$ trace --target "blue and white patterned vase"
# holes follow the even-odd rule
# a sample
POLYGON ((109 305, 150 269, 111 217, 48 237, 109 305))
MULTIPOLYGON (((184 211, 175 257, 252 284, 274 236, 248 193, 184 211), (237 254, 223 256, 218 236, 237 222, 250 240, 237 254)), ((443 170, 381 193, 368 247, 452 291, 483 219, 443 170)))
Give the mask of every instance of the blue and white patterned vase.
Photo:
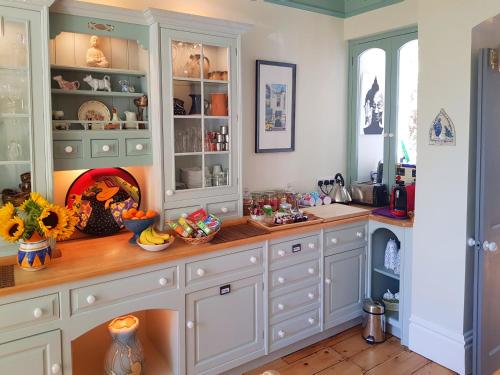
POLYGON ((109 323, 108 330, 112 338, 112 343, 106 354, 104 370, 105 375, 144 375, 144 356, 142 347, 136 335, 139 325, 139 319, 132 315, 127 315, 115 319, 109 323))
POLYGON ((52 255, 52 250, 47 239, 42 239, 38 241, 24 241, 20 240, 19 245, 17 258, 18 264, 21 269, 29 271, 36 271, 40 270, 44 268, 50 263, 52 255))

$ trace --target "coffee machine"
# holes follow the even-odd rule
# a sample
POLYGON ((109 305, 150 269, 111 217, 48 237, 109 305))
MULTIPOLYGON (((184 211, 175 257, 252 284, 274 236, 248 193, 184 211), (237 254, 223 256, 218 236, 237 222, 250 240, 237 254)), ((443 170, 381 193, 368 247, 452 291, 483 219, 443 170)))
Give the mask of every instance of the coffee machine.
POLYGON ((405 217, 412 216, 415 208, 415 184, 405 185, 404 181, 398 181, 396 185, 393 187, 391 195, 390 208, 391 212, 394 216, 401 217, 405 217))

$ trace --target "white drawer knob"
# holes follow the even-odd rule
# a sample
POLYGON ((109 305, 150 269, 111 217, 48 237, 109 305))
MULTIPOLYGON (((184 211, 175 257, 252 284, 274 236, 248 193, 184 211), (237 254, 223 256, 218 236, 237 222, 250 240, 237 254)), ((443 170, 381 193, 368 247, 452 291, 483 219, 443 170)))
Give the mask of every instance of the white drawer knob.
POLYGON ((255 256, 251 256, 250 258, 250 262, 254 264, 258 263, 257 262, 257 258, 255 256))
POLYGON ((145 147, 141 144, 136 144, 135 149, 138 151, 142 151, 144 148, 145 147))
POLYGON ((278 254, 280 257, 284 257, 285 255, 285 251, 284 250, 280 250, 279 249, 278 254))
POLYGON ((43 314, 43 312, 41 308, 38 307, 33 310, 33 316, 37 319, 41 318, 43 314))
POLYGON ((60 373, 61 369, 61 365, 57 363, 56 363, 51 366, 51 372, 52 374, 56 374, 60 373))
POLYGON ((68 153, 69 154, 73 152, 73 147, 71 146, 66 146, 64 149, 65 153, 68 153))
POLYGON ((87 295, 86 302, 90 305, 91 305, 95 303, 96 299, 97 298, 93 295, 89 295, 88 297, 87 295))
POLYGON ((311 267, 309 268, 308 269, 308 273, 312 275, 315 273, 315 269, 311 267))
POLYGON ((308 293, 308 298, 311 300, 313 300, 315 297, 314 293, 308 293))
POLYGON ((198 268, 196 272, 197 275, 201 277, 205 275, 205 270, 201 269, 203 268, 198 268))
POLYGON ((162 286, 166 286, 168 283, 168 279, 164 277, 163 277, 159 279, 159 284, 162 286))
POLYGON ((281 330, 279 330, 278 333, 278 337, 280 338, 284 338, 286 334, 285 331, 281 330))
POLYGON ((326 285, 327 284, 331 284, 331 279, 327 278, 325 280, 326 285))
POLYGON ((308 318, 308 321, 310 325, 314 325, 315 323, 315 319, 313 318, 308 318))
POLYGON ((173 190, 166 190, 166 195, 168 196, 172 196, 174 194, 173 190))
POLYGON ((220 213, 227 213, 228 212, 228 208, 226 207, 222 207, 220 211, 222 212, 220 213))
POLYGON ((337 244, 338 242, 337 238, 332 238, 331 241, 332 244, 337 244))
POLYGON ((363 233, 361 232, 356 232, 357 239, 358 238, 362 238, 363 237, 363 233))
POLYGON ((315 244, 313 243, 309 243, 308 246, 310 249, 314 249, 315 248, 315 244))
POLYGON ((105 152, 109 152, 110 150, 110 146, 108 145, 103 145, 102 147, 102 151, 105 152))
POLYGON ((194 322, 192 321, 187 321, 186 326, 188 327, 186 328, 192 329, 194 326, 194 322))
POLYGON ((280 277, 282 276, 278 277, 278 279, 277 279, 280 284, 284 284, 285 282, 285 281, 284 277, 280 277))
POLYGON ((282 310, 280 311, 284 310, 285 306, 282 304, 280 302, 277 306, 279 310, 282 310))

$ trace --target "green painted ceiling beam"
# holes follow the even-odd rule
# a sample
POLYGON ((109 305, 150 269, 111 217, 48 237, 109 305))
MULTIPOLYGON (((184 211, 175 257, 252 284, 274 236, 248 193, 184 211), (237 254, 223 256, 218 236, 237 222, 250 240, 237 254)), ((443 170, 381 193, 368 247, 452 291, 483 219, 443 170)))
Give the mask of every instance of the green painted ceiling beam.
POLYGON ((267 2, 296 8, 342 18, 347 18, 359 14, 380 8, 400 2, 405 0, 264 0, 267 2))

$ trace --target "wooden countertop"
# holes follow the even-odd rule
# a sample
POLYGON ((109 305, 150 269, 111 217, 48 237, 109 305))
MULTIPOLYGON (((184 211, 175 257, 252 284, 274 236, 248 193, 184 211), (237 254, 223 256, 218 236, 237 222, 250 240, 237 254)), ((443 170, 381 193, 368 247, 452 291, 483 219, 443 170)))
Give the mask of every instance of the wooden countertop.
MULTIPOLYGON (((53 260, 46 269, 34 272, 24 271, 14 265, 15 286, 0 289, 0 297, 17 293, 50 287, 62 284, 123 271, 164 263, 226 249, 250 244, 287 236, 296 235, 318 230, 361 221, 371 219, 395 225, 410 226, 409 223, 402 223, 402 220, 392 220, 371 214, 367 215, 279 231, 223 243, 196 245, 189 245, 178 239, 167 250, 159 252, 148 252, 143 250, 136 245, 129 244, 128 240, 131 236, 131 232, 123 232, 113 236, 69 241, 58 243, 57 248, 62 251, 62 256, 53 260)), ((16 256, 11 256, 0 259, 0 265, 16 264, 16 256)), ((227 225, 246 222, 247 218, 242 218, 227 225)))

